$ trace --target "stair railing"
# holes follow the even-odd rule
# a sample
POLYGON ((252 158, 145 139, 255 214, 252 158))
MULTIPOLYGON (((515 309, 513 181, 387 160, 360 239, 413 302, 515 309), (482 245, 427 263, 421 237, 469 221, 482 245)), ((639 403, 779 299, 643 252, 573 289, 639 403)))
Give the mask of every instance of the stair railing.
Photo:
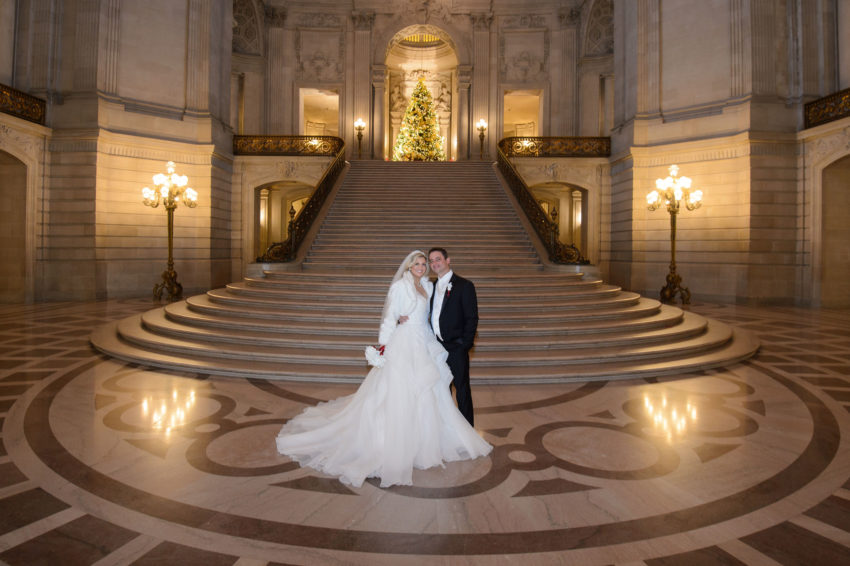
POLYGON ((523 179, 507 156, 528 157, 606 157, 610 155, 610 138, 593 138, 581 137, 567 138, 545 137, 510 137, 501 139, 497 147, 497 165, 516 198, 548 252, 550 262, 561 264, 589 264, 589 261, 573 243, 565 244, 559 240, 559 227, 543 209, 533 195, 523 179))
POLYGON ((45 124, 46 105, 46 101, 35 97, 4 84, 0 84, 0 112, 8 114, 43 125, 45 124))
POLYGON ((334 156, 309 199, 294 218, 290 220, 288 227, 288 237, 285 241, 272 243, 256 261, 264 263, 289 262, 296 258, 298 249, 315 221, 345 164, 345 144, 341 138, 329 136, 246 136, 233 136, 234 155, 291 155, 334 156))
POLYGON ((804 109, 804 128, 809 128, 850 116, 850 88, 843 90, 805 104, 804 109))

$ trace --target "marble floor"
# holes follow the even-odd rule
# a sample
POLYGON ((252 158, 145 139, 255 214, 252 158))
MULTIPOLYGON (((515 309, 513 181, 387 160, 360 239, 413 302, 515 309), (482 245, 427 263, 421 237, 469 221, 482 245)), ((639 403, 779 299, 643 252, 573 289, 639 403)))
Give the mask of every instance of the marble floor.
POLYGON ((568 565, 850 564, 850 312, 696 304, 693 311, 757 333, 763 346, 755 358, 726 369, 657 379, 526 386, 474 386, 477 429, 496 448, 489 457, 414 473, 414 486, 381 489, 373 482, 354 489, 290 462, 275 452, 274 437, 281 424, 310 404, 352 392, 351 385, 323 385, 157 372, 103 357, 89 348, 88 332, 102 323, 148 309, 149 300, 2 306, 0 319, 0 562, 11 565, 158 564, 259 566, 264 564, 475 565, 481 564, 568 565))

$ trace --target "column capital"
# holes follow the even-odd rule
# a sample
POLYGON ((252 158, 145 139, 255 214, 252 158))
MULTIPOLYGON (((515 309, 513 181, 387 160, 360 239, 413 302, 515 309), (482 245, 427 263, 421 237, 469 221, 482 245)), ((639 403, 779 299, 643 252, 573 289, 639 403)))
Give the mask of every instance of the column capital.
POLYGON ((265 22, 268 27, 283 27, 287 16, 286 9, 284 8, 272 6, 265 6, 265 22))
POLYGON ((362 11, 360 12, 352 12, 351 18, 355 31, 371 31, 375 18, 375 13, 370 11, 362 11))
POLYGON ((474 31, 488 31, 492 23, 493 19, 493 13, 479 13, 477 14, 470 14, 470 19, 472 23, 474 31))
POLYGON ((373 64, 371 68, 371 79, 373 86, 379 86, 383 87, 385 83, 387 76, 387 72, 388 70, 386 65, 378 64, 373 64))

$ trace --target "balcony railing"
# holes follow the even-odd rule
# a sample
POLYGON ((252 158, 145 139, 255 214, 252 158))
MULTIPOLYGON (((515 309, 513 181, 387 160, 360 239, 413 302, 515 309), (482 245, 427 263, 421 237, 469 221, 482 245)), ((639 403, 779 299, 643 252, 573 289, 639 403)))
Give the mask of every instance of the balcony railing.
POLYGON ((262 256, 258 257, 256 261, 265 263, 290 262, 296 258, 298 249, 318 216, 328 196, 345 164, 345 147, 343 139, 327 136, 318 137, 298 136, 234 136, 234 153, 240 155, 331 155, 335 156, 308 200, 295 217, 289 222, 288 237, 285 241, 271 244, 262 256), (237 151, 237 143, 246 142, 249 138, 256 140, 272 140, 272 144, 265 149, 262 143, 245 143, 243 152, 237 151))
POLYGON ((499 148, 507 157, 609 157, 611 152, 610 137, 508 137, 499 141, 499 148))
POLYGON ((514 137, 501 140, 498 145, 497 157, 500 170, 536 232, 547 249, 550 262, 561 264, 588 264, 589 262, 574 244, 565 244, 559 240, 559 227, 543 209, 509 159, 507 155, 529 157, 564 157, 604 157, 610 154, 610 138, 520 138, 514 137), (522 153, 515 151, 517 139, 527 143, 519 145, 523 148, 522 153), (585 144, 578 140, 589 140, 585 144), (527 149, 533 146, 534 150, 527 149))
POLYGON ((805 104, 804 109, 804 126, 806 129, 850 116, 850 89, 846 89, 820 99, 805 104))
POLYGON ((35 97, 6 85, 0 84, 0 112, 6 113, 17 117, 43 125, 45 123, 46 101, 35 97))
POLYGON ((340 138, 332 136, 266 136, 234 135, 233 140, 233 155, 282 156, 290 156, 305 155, 318 156, 322 155, 329 156, 337 155, 344 146, 344 141, 340 138))

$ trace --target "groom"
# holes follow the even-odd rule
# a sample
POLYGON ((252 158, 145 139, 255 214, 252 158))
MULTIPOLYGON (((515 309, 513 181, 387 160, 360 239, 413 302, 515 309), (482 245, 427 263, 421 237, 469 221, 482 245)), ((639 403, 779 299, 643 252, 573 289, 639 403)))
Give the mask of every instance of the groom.
POLYGON ((469 351, 472 347, 478 323, 478 308, 475 288, 472 282, 453 273, 447 251, 443 248, 436 247, 429 250, 428 257, 431 268, 438 277, 430 306, 432 327, 439 341, 448 352, 447 363, 452 373, 458 407, 463 416, 473 425, 473 405, 470 387, 469 364, 469 351))

